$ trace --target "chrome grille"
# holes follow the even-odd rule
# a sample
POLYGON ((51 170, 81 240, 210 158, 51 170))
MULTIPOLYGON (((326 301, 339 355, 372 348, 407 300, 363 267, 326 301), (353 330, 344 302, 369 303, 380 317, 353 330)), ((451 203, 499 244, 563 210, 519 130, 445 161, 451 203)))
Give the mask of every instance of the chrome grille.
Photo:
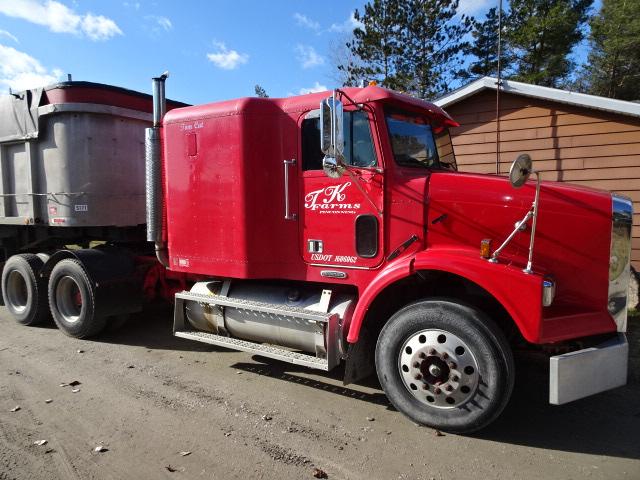
POLYGON ((633 210, 632 202, 629 198, 616 194, 612 194, 612 222, 608 298, 608 309, 616 324, 618 332, 625 332, 627 328, 627 305, 630 271, 631 243, 631 237, 633 210))

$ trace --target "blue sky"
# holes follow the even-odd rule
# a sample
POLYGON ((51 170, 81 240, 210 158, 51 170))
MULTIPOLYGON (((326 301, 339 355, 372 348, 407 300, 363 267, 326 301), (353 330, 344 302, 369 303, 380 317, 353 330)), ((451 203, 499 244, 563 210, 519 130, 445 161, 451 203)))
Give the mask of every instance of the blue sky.
MULTIPOLYGON (((83 0, 0 0, 0 92, 53 83, 71 73, 74 79, 112 84, 146 92, 150 91, 150 77, 169 69, 171 75, 166 88, 169 97, 190 103, 199 103, 253 95, 255 83, 259 83, 274 97, 336 87, 336 77, 331 58, 334 48, 354 26, 353 11, 363 6, 365 0, 301 1, 272 0, 268 1, 226 0, 205 1, 83 0)), ((461 11, 479 16, 498 1, 491 0, 461 0, 461 11)))

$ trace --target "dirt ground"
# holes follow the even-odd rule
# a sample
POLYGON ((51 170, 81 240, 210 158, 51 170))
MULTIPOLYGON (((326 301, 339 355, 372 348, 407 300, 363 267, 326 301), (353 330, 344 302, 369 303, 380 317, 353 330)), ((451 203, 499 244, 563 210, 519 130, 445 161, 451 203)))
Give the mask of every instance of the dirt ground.
POLYGON ((105 334, 95 341, 80 341, 66 337, 53 327, 25 328, 12 321, 2 307, 0 319, 0 479, 160 479, 218 478, 313 479, 314 468, 322 469, 330 479, 583 479, 640 479, 640 337, 634 336, 633 368, 629 386, 556 408, 546 404, 546 379, 539 365, 519 361, 515 395, 502 417, 489 428, 474 436, 438 435, 431 429, 415 426, 389 405, 375 380, 361 385, 341 386, 341 371, 324 374, 287 364, 171 337, 171 313, 159 311, 138 315, 121 331, 105 334), (101 444, 106 450, 97 454, 92 449, 101 444), (59 386, 74 381, 81 382, 76 386, 59 386), (33 445, 38 440, 47 440, 46 445, 33 445))

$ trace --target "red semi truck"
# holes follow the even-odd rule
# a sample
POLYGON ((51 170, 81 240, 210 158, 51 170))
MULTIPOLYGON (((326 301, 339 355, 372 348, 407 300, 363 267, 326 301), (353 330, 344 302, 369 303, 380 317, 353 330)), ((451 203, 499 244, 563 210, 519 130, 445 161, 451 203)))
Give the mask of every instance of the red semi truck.
POLYGON ((625 384, 627 372, 627 292, 630 264, 631 202, 624 197, 565 184, 527 180, 533 172, 530 157, 522 154, 513 164, 509 178, 458 173, 448 128, 458 124, 434 104, 374 86, 349 88, 282 99, 245 98, 166 111, 164 75, 153 80, 154 96, 153 127, 146 129, 146 238, 155 245, 156 263, 148 256, 148 247, 109 240, 105 246, 77 250, 20 245, 34 265, 30 271, 11 268, 14 257, 8 258, 3 275, 3 297, 10 312, 20 320, 26 307, 38 309, 38 320, 50 311, 58 326, 68 334, 81 337, 97 333, 108 320, 141 307, 143 297, 161 292, 175 301, 174 335, 327 371, 344 362, 346 384, 376 372, 390 403, 415 422, 453 432, 471 432, 490 424, 506 406, 514 384, 513 348, 532 348, 564 353, 550 357, 549 402, 561 404, 625 384), (115 311, 120 295, 134 298, 115 311), (50 309, 40 301, 48 295, 50 309))

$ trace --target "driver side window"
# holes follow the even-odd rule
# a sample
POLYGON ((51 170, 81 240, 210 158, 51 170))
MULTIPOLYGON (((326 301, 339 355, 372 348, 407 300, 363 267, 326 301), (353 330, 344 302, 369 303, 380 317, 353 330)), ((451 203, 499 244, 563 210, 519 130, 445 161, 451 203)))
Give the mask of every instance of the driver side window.
MULTIPOLYGON (((368 116, 364 111, 350 111, 344 113, 345 164, 356 167, 373 167, 377 165, 368 116)), ((324 155, 320 148, 319 111, 311 111, 303 121, 301 130, 302 142, 302 166, 304 171, 311 170, 322 170, 322 162, 324 155)))

